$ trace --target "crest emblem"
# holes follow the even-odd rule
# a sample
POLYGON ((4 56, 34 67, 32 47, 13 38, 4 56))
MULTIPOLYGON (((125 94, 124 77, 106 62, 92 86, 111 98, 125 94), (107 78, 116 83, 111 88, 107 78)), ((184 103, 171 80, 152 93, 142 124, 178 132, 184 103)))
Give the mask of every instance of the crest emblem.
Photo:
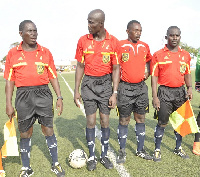
POLYGON ((129 53, 122 53, 122 61, 127 62, 129 59, 129 53))
POLYGON ((107 64, 110 60, 110 55, 108 54, 104 54, 103 57, 103 63, 107 64))
POLYGON ((185 64, 181 64, 180 68, 180 72, 183 73, 185 73, 186 69, 186 65, 185 64))
POLYGON ((42 65, 37 65, 37 73, 40 74, 40 75, 44 73, 44 67, 46 66, 42 65))

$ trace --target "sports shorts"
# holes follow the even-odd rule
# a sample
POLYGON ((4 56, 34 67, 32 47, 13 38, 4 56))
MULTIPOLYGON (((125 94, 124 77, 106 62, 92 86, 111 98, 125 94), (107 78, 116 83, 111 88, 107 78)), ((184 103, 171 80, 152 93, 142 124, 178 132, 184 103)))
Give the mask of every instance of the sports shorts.
POLYGON ((17 110, 18 127, 20 132, 24 132, 28 131, 31 126, 35 123, 36 119, 38 119, 38 123, 39 123, 47 127, 53 127, 53 97, 48 85, 40 85, 42 86, 38 86, 18 87, 17 89, 15 102, 16 112, 17 110))
POLYGON ((99 107, 99 111, 104 114, 109 115, 110 113, 109 103, 109 99, 112 95, 112 79, 111 74, 109 74, 99 77, 85 75, 82 81, 81 88, 81 94, 84 105, 86 115, 90 115, 95 113, 99 107))
POLYGON ((184 86, 178 87, 172 88, 174 87, 160 86, 159 86, 158 90, 158 94, 157 94, 160 101, 160 108, 158 112, 158 124, 161 125, 165 125, 168 123, 170 114, 179 108, 187 99, 185 98, 186 94, 185 88, 184 86))
POLYGON ((139 114, 143 115, 149 111, 149 103, 148 92, 148 88, 145 82, 143 81, 139 83, 130 83, 122 81, 120 81, 118 90, 117 101, 117 106, 120 118, 121 117, 126 117, 130 116, 132 112, 135 112, 139 114))

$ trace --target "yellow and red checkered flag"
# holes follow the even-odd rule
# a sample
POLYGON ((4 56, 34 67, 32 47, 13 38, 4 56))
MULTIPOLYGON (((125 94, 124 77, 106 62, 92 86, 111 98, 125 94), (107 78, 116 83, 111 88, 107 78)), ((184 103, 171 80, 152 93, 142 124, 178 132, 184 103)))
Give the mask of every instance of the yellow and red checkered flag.
POLYGON ((3 145, 1 150, 2 154, 2 158, 6 158, 8 156, 19 156, 17 140, 16 133, 16 131, 14 123, 14 119, 12 117, 12 122, 10 122, 10 120, 7 121, 4 126, 4 145, 3 145))
POLYGON ((189 100, 187 100, 184 104, 171 114, 169 119, 175 131, 176 131, 183 137, 188 134, 192 133, 196 133, 200 131, 199 130, 194 114, 189 100))
POLYGON ((5 172, 3 168, 2 162, 1 149, 0 152, 0 177, 5 177, 5 172))

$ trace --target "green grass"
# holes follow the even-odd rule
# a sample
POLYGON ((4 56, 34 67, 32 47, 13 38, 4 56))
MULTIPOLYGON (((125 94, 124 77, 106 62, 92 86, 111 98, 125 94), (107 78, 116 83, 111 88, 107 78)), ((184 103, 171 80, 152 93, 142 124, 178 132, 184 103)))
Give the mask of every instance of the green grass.
MULTIPOLYGON (((132 119, 129 125, 129 131, 126 148, 127 154, 127 160, 124 166, 127 169, 131 176, 163 176, 167 177, 178 176, 176 177, 185 176, 199 176, 200 157, 192 154, 192 149, 194 137, 194 134, 190 134, 183 138, 182 146, 191 158, 187 160, 183 160, 179 157, 173 154, 173 150, 175 146, 175 140, 173 132, 173 129, 170 124, 166 128, 161 147, 162 155, 162 161, 158 163, 151 161, 146 161, 135 156, 136 142, 135 132, 134 131, 135 121, 132 119)), ((58 117, 55 113, 54 126, 55 133, 58 141, 58 152, 59 160, 66 172, 66 176, 71 177, 102 177, 119 176, 116 170, 117 169, 107 170, 99 163, 97 165, 97 170, 90 172, 87 171, 86 167, 79 169, 71 169, 67 160, 69 155, 74 149, 81 148, 88 154, 88 151, 85 136, 85 129, 86 123, 85 118, 80 110, 75 105, 73 101, 73 97, 61 77, 59 75, 59 78, 62 94, 64 98, 64 109, 63 114, 58 117)), ((31 165, 35 173, 33 176, 42 177, 51 177, 56 176, 50 171, 51 165, 51 160, 47 146, 39 124, 35 122, 32 140, 31 165)), ((148 79, 147 83, 149 87, 150 111, 146 116, 146 132, 145 149, 151 154, 153 154, 154 148, 154 129, 157 123, 157 121, 153 119, 153 114, 154 110, 151 103, 152 102, 151 95, 150 79, 148 79)), ((1 116, 0 127, 0 147, 4 144, 3 136, 3 127, 8 118, 5 112, 5 91, 4 93, 5 82, 2 76, 0 76, 0 112, 1 116)), ((3 162, 4 170, 6 171, 7 177, 16 177, 20 171, 21 165, 20 157, 7 157, 3 162)), ((117 134, 118 118, 114 109, 113 111, 112 109, 110 117, 110 130, 111 128, 110 145, 116 154, 119 148, 117 138, 117 134)), ((200 96, 197 92, 193 91, 194 97, 192 101, 192 105, 195 115, 197 115, 199 111, 200 96)), ((63 76, 69 84, 72 89, 74 89, 74 73, 63 74, 63 76)), ((99 139, 96 139, 96 156, 99 157, 101 150, 99 139)), ((98 113, 97 116, 97 125, 100 129, 100 123, 98 113)), ((19 144, 19 133, 17 129, 18 142, 19 144)), ((194 72, 192 72, 193 78, 194 78, 194 72)), ((14 93, 13 100, 14 102, 15 95, 14 93)), ((56 101, 56 97, 54 97, 54 101, 56 101)), ((15 124, 17 128, 16 119, 15 124)), ((194 79, 193 80, 193 86, 194 84, 194 79)))

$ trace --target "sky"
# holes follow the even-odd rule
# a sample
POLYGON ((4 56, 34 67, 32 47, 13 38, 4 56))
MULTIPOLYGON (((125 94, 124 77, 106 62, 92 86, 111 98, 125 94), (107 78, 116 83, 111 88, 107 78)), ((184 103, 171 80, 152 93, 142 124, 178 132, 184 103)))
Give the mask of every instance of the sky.
POLYGON ((77 43, 80 37, 88 33, 87 21, 88 13, 95 9, 100 9, 104 11, 106 16, 105 23, 105 27, 109 33, 115 36, 120 40, 127 39, 126 27, 129 21, 134 20, 138 20, 142 26, 142 33, 141 40, 145 42, 149 45, 152 54, 156 51, 163 47, 166 42, 164 37, 169 26, 178 26, 181 30, 181 41, 195 48, 200 48, 200 0, 122 0, 102 0, 98 1, 94 0, 17 0, 1 0, 0 3, 0 60, 7 55, 11 44, 22 40, 19 34, 19 25, 22 20, 31 20, 36 24, 38 31, 38 37, 37 42, 41 45, 49 49, 53 55, 55 64, 68 63, 74 59, 77 43))

